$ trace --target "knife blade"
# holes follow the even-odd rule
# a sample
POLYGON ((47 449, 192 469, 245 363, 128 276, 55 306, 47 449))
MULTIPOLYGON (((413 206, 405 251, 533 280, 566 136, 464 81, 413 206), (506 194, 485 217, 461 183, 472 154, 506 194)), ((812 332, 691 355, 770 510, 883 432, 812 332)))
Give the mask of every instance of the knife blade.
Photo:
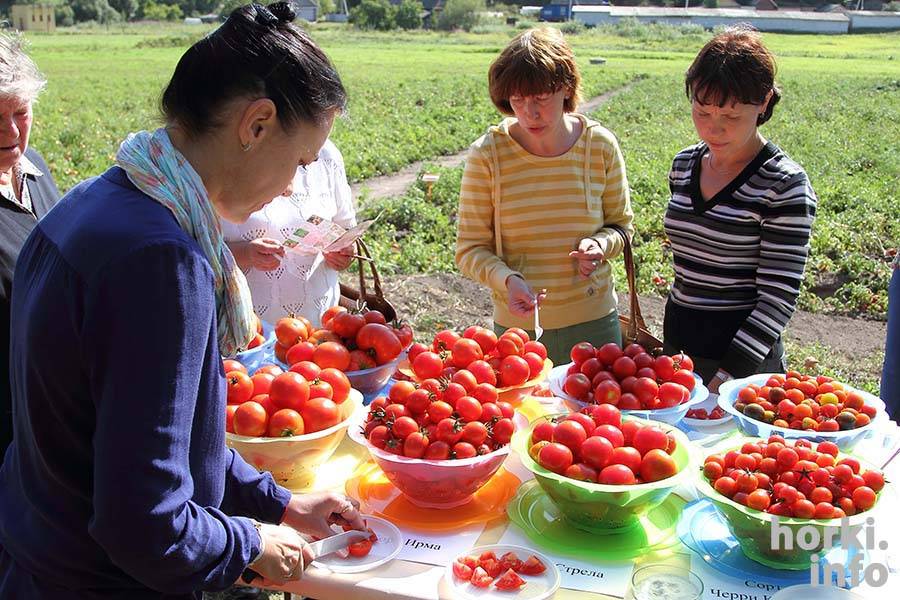
POLYGON ((371 532, 355 530, 351 530, 311 543, 310 546, 316 558, 328 555, 342 549, 346 549, 350 544, 370 538, 371 532))

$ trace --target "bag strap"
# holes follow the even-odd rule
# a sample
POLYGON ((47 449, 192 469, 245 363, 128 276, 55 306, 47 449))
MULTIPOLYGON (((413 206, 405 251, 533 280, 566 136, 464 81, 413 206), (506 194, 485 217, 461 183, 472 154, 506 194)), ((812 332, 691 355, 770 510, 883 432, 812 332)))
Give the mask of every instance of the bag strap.
POLYGON ((630 317, 627 332, 627 336, 631 339, 636 339, 638 330, 641 329, 647 329, 642 313, 639 302, 636 284, 635 266, 632 248, 632 244, 624 228, 613 224, 605 227, 617 232, 622 238, 624 242, 623 256, 629 293, 629 309, 630 317))

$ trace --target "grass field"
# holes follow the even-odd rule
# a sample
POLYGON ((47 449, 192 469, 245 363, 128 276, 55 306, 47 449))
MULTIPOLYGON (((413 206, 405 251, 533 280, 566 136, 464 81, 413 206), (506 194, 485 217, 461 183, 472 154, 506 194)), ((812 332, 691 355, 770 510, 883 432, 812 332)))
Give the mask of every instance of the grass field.
MULTIPOLYGON (((884 253, 900 241, 900 155, 895 148, 900 132, 900 34, 842 36, 766 35, 765 39, 778 56, 784 99, 763 132, 807 169, 820 200, 810 261, 800 305, 807 310, 883 317, 889 269, 884 253)), ((352 98, 348 115, 337 124, 333 137, 344 154, 351 180, 394 171, 411 162, 461 150, 500 118, 487 97, 485 70, 512 34, 358 33, 339 27, 316 28, 312 31, 339 68, 352 98)), ((143 28, 31 36, 32 53, 51 83, 36 109, 36 126, 32 143, 45 154, 62 189, 106 168, 125 133, 156 125, 156 100, 183 49, 199 32, 181 27, 163 30, 143 28)), ((665 292, 667 284, 653 285, 653 279, 671 280, 670 258, 665 253, 661 217, 667 198, 666 174, 673 154, 696 140, 682 88, 683 73, 709 33, 700 30, 626 25, 613 30, 592 30, 570 38, 582 65, 586 98, 631 84, 630 88, 593 114, 617 135, 624 150, 637 218, 640 291, 665 292), (597 55, 608 61, 602 66, 588 64, 597 55)), ((375 235, 377 252, 390 271, 452 271, 452 245, 460 170, 451 168, 436 186, 434 199, 428 203, 420 186, 401 198, 368 205, 370 213, 385 211, 375 235)))

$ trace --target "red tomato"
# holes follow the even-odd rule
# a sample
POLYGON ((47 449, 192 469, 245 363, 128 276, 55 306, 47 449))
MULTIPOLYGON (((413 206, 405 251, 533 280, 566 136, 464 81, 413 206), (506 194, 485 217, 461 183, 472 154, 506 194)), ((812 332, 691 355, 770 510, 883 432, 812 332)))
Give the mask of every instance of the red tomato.
POLYGON ((660 385, 658 395, 660 402, 660 408, 666 408, 676 406, 681 403, 684 397, 684 386, 673 382, 667 382, 660 385))
POLYGON ((251 378, 253 385, 253 396, 263 394, 267 394, 271 385, 271 382, 276 378, 272 374, 256 372, 251 378))
POLYGON ((502 590, 516 590, 525 585, 525 581, 511 568, 498 578, 494 584, 497 589, 502 590))
POLYGON ((327 328, 333 331, 342 338, 353 340, 359 331, 366 323, 366 319, 360 314, 347 311, 336 314, 328 323, 327 328))
POLYGON ((502 570, 511 569, 518 572, 521 568, 523 563, 522 562, 515 553, 510 551, 503 554, 499 560, 502 570))
POLYGON ((330 384, 333 391, 332 399, 336 404, 340 404, 347 400, 350 394, 351 384, 349 379, 344 372, 333 368, 324 368, 319 375, 319 379, 330 384))
POLYGON ((443 363, 439 355, 433 352, 425 351, 416 356, 412 363, 412 367, 414 372, 419 379, 435 378, 439 377, 443 368, 443 363))
POLYGON ((570 354, 571 359, 576 365, 580 365, 591 358, 596 357, 596 351, 593 345, 588 342, 580 342, 572 347, 570 354))
POLYGON ((323 430, 338 424, 340 421, 340 413, 336 404, 330 399, 322 397, 309 399, 301 411, 307 433, 311 433, 323 430))
POLYGON ((659 387, 655 380, 648 377, 640 377, 635 381, 633 392, 634 394, 643 405, 651 402, 657 397, 659 391, 659 387))
MULTIPOLYGON (((580 412, 578 413, 572 413, 566 416, 563 420, 569 420, 577 422, 583 426, 585 433, 592 432, 597 425, 589 415, 584 412, 580 412)), ((589 406, 585 411, 590 409, 589 406)))
POLYGON ((527 341, 524 346, 524 350, 526 354, 530 352, 537 354, 541 359, 542 361, 547 359, 547 355, 548 356, 546 347, 541 342, 535 341, 527 341))
POLYGON ((448 460, 450 453, 450 448, 449 444, 441 440, 440 440, 430 442, 426 449, 424 458, 428 460, 448 460))
POLYGON ((591 433, 591 437, 600 436, 607 439, 612 445, 615 448, 621 447, 625 444, 624 435, 620 429, 613 426, 604 424, 596 427, 591 433))
POLYGON ((374 359, 367 353, 357 349, 350 351, 350 363, 348 366, 348 372, 360 371, 370 369, 377 366, 374 359))
POLYGON ((535 379, 540 375, 544 368, 544 359, 534 352, 525 352, 524 358, 529 367, 529 371, 528 380, 535 379))
POLYGON ((303 414, 303 408, 309 398, 309 385, 307 381, 304 377, 297 373, 289 371, 276 377, 271 384, 269 392, 270 398, 275 406, 279 408, 290 408, 303 414))
POLYGON ((610 465, 617 464, 625 466, 635 474, 639 472, 642 458, 639 452, 635 449, 631 447, 615 447, 610 459, 610 465))
POLYGON ((427 410, 428 415, 431 422, 436 424, 443 420, 448 418, 452 415, 453 407, 447 403, 442 401, 436 401, 431 403, 427 410))
POLYGON ((429 440, 426 435, 418 431, 414 431, 405 438, 403 444, 403 455, 410 458, 421 458, 424 456, 429 444, 429 440))
POLYGON ((285 317, 276 322, 275 327, 275 333, 278 341, 282 346, 290 347, 301 342, 306 341, 310 334, 303 322, 292 317, 285 317))
POLYGON ((346 347, 337 342, 326 341, 317 346, 314 352, 313 361, 322 368, 335 368, 343 371, 347 370, 350 364, 350 354, 346 347))
POLYGON ((637 430, 633 436, 632 445, 637 450, 643 455, 654 449, 665 451, 668 444, 667 434, 662 430, 654 426, 646 426, 637 430))
POLYGON ((303 435, 305 431, 305 424, 300 414, 294 410, 288 409, 282 409, 277 411, 270 417, 268 427, 268 437, 287 437, 299 435, 303 435))
POLYGON ((685 369, 690 371, 694 371, 694 364, 691 358, 685 354, 682 353, 672 356, 676 369, 685 369))
POLYGON ((347 312, 347 309, 341 306, 332 306, 324 311, 321 317, 321 323, 325 328, 331 320, 339 313, 347 312))
POLYGON ((621 390, 619 384, 611 380, 602 380, 596 387, 593 394, 594 402, 598 404, 605 404, 618 405, 621 399, 621 390))
POLYGON ((268 418, 265 408, 258 403, 250 400, 239 405, 235 411, 233 417, 233 425, 234 431, 237 435, 253 437, 261 436, 265 435, 267 426, 268 418))
POLYGON ((407 348, 413 343, 413 331, 411 325, 404 321, 398 319, 391 322, 390 326, 393 332, 400 342, 402 348, 407 348))
POLYGON ((223 359, 223 372, 227 374, 228 373, 234 371, 239 371, 244 373, 248 373, 247 368, 243 364, 238 361, 234 359, 223 359))
POLYGON ((254 394, 254 383, 246 372, 238 371, 232 371, 226 374, 227 390, 227 404, 241 404, 249 400, 254 394))
POLYGON ((312 361, 316 350, 316 345, 307 341, 303 341, 292 346, 287 350, 284 361, 287 365, 293 365, 300 362, 307 361, 312 361))
POLYGON ((671 379, 672 382, 684 386, 689 392, 692 391, 695 385, 696 381, 691 370, 681 369, 674 373, 671 379))
POLYGON ((575 454, 580 450, 582 444, 587 438, 587 433, 582 425, 576 421, 566 420, 557 425, 553 434, 553 441, 565 445, 575 454))
POLYGON ((640 476, 644 482, 650 482, 662 480, 675 475, 678 471, 677 465, 674 459, 663 450, 657 449, 652 449, 645 454, 642 459, 640 469, 640 476))
POLYGON ((285 371, 280 366, 272 364, 264 364, 255 371, 254 375, 266 374, 270 374, 276 377, 285 371))
POLYGON ((407 352, 407 357, 411 364, 420 353, 427 351, 429 351, 429 347, 421 343, 416 342, 411 345, 407 352))
POLYGON ((309 382, 313 381, 318 378, 323 369, 315 363, 310 361, 302 361, 297 363, 292 364, 289 371, 298 373, 304 377, 309 382))
POLYGON ((623 355, 621 348, 616 344, 611 342, 604 345, 596 351, 597 358, 601 360, 602 363, 608 367, 612 365, 615 361, 623 355))
POLYGON ((591 388, 591 382, 589 378, 581 373, 577 373, 568 376, 564 382, 563 388, 566 394, 576 399, 581 400, 586 399, 591 388))
POLYGON ((616 377, 616 378, 620 380, 624 378, 635 374, 637 370, 637 367, 632 359, 627 356, 624 356, 617 359, 612 365, 611 370, 616 377))
POLYGON ((367 324, 375 324, 386 325, 386 320, 384 314, 377 310, 370 310, 363 314, 365 320, 367 324))
POLYGON ((465 369, 471 362, 483 359, 483 352, 479 344, 474 339, 460 338, 454 344, 452 348, 452 364, 461 369, 465 369))
POLYGON ((860 486, 853 490, 852 495, 852 500, 854 505, 858 511, 863 511, 872 508, 875 504, 877 499, 876 494, 872 489, 867 486, 860 486))
POLYGON ((463 387, 467 394, 471 394, 474 390, 478 383, 474 375, 468 370, 462 369, 453 374, 451 378, 451 383, 455 383, 463 387))
POLYGON ((612 444, 607 438, 600 436, 593 436, 586 439, 581 445, 580 452, 583 461, 590 466, 599 470, 604 468, 610 461, 614 448, 612 444))
POLYGON ((621 414, 619 410, 616 406, 609 404, 603 404, 590 407, 590 415, 596 426, 607 424, 620 428, 622 424, 621 419, 621 414))
POLYGON ((655 359, 653 366, 659 380, 663 382, 670 381, 675 372, 674 360, 670 356, 662 355, 655 359))
POLYGON ((488 436, 488 430, 484 423, 475 421, 464 424, 461 434, 461 440, 470 444, 476 447, 484 443, 488 436))
POLYGON ((553 435, 556 425, 556 424, 549 421, 542 421, 533 428, 532 433, 532 443, 536 443, 540 441, 552 441, 553 435))
POLYGON ((540 450, 538 457, 539 464, 551 471, 562 474, 573 462, 573 456, 572 452, 567 446, 557 443, 549 443, 540 450))
POLYGON ((598 483, 613 485, 630 485, 635 483, 635 479, 634 472, 627 467, 621 464, 612 464, 603 468, 598 476, 598 483))
POLYGON ((530 368, 528 362, 520 356, 511 356, 503 357, 500 367, 499 383, 501 387, 506 387, 522 385, 528 380, 530 373, 530 368))
POLYGON ((481 403, 477 399, 467 396, 458 400, 455 407, 456 412, 464 421, 476 421, 480 418, 482 411, 481 403))
POLYGON ((455 343, 460 337, 457 333, 450 330, 441 330, 435 337, 432 344, 432 350, 436 353, 446 350, 448 351, 452 349, 455 343))
POLYGON ((317 378, 310 382, 309 381, 310 399, 322 397, 332 399, 333 394, 333 390, 330 384, 327 382, 317 378))
POLYGON ((356 343, 359 349, 365 351, 374 350, 376 363, 380 365, 385 364, 393 360, 399 355, 402 350, 400 341, 390 328, 385 325, 377 323, 368 323, 360 329, 356 337, 356 343))
POLYGON ((458 459, 465 459, 477 456, 477 450, 473 445, 466 442, 459 442, 454 444, 452 450, 452 456, 458 459))
POLYGON ((510 441, 515 429, 514 424, 511 418, 504 417, 495 423, 492 428, 493 437, 495 442, 499 444, 506 444, 510 441))
POLYGON ((226 432, 230 433, 234 433, 233 422, 235 412, 239 405, 226 405, 226 432))
POLYGON ((497 335, 491 330, 484 328, 480 328, 473 334, 472 338, 480 347, 483 353, 488 353, 493 351, 498 341, 497 335))
POLYGON ((486 361, 480 360, 482 361, 474 361, 473 363, 469 364, 467 370, 471 372, 479 384, 486 383, 492 385, 496 385, 497 381, 497 376, 492 366, 486 361))

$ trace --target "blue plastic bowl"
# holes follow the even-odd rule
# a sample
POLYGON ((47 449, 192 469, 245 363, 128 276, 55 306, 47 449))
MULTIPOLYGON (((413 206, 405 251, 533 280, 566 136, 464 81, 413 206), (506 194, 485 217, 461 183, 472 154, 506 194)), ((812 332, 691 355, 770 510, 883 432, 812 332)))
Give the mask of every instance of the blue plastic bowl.
POLYGON ((779 435, 787 439, 805 439, 816 442, 829 441, 835 443, 841 449, 851 448, 870 435, 880 426, 880 422, 887 418, 886 408, 884 402, 871 394, 844 384, 845 389, 858 392, 863 395, 866 404, 874 406, 878 411, 874 419, 867 425, 856 429, 833 432, 817 432, 779 427, 747 417, 734 407, 740 390, 751 384, 762 385, 774 374, 758 374, 744 378, 732 380, 722 384, 719 389, 718 405, 735 419, 741 432, 750 437, 767 438, 771 435, 779 435))
POLYGON ((251 376, 258 368, 266 364, 279 364, 274 353, 276 338, 274 327, 270 324, 266 322, 262 322, 263 330, 263 334, 267 340, 258 347, 242 352, 236 354, 235 359, 245 366, 251 376))

